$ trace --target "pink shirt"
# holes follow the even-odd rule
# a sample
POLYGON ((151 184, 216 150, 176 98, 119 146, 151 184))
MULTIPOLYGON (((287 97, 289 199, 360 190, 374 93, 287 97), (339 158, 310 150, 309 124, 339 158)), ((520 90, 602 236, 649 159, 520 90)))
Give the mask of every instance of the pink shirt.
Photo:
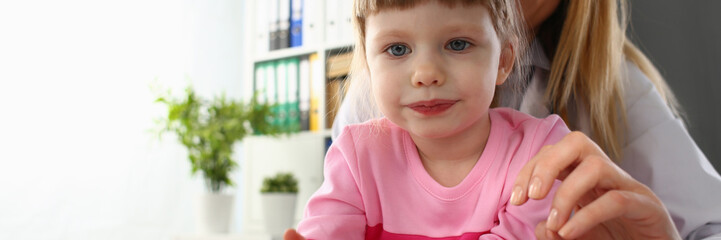
POLYGON ((434 239, 534 239, 534 227, 548 216, 552 198, 536 201, 532 200, 520 206, 510 205, 509 201, 516 175, 527 161, 544 145, 554 144, 570 131, 556 114, 540 120, 514 110, 503 108, 490 109, 491 129, 486 146, 478 162, 461 183, 453 187, 445 187, 436 182, 424 169, 415 146, 408 132, 384 118, 346 127, 328 151, 325 162, 324 181, 308 202, 304 218, 298 226, 298 232, 309 239, 341 239, 345 240, 362 239, 404 239, 411 240, 434 239))

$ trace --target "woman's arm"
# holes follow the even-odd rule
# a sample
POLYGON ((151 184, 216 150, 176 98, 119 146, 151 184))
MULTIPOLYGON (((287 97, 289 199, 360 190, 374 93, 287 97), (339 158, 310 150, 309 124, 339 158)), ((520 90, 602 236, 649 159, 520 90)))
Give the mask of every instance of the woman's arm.
MULTIPOLYGON (((539 164, 544 166, 527 166, 532 169, 539 168, 541 173, 551 170, 550 174, 562 179, 573 177, 578 179, 564 181, 564 191, 558 191, 578 195, 584 193, 584 189, 593 189, 598 193, 592 196, 583 195, 582 201, 570 200, 566 197, 558 197, 567 193, 559 193, 553 202, 571 202, 576 205, 585 206, 592 201, 607 209, 603 214, 612 221, 596 220, 580 224, 587 227, 612 228, 614 222, 621 227, 634 226, 625 215, 632 212, 645 211, 646 216, 654 216, 657 220, 652 224, 662 229, 665 224, 663 218, 670 215, 678 230, 684 236, 690 239, 700 239, 714 234, 718 235, 721 230, 721 207, 716 200, 721 198, 721 179, 691 138, 680 120, 674 117, 652 84, 634 64, 627 62, 627 67, 624 98, 626 106, 628 127, 624 141, 623 158, 620 162, 620 168, 613 164, 603 152, 587 137, 580 133, 575 133, 576 137, 570 137, 575 143, 565 143, 562 151, 556 146, 551 155, 566 150, 573 156, 565 162, 553 161, 540 156, 539 164), (603 181, 616 184, 609 187, 600 185, 603 181), (571 184, 565 182, 585 182, 585 185, 571 184), (613 201, 620 200, 624 201, 623 205, 613 201), (631 187, 634 189, 624 189, 620 186, 631 187), (629 206, 638 205, 629 210, 629 206), (599 169, 594 171, 584 169, 599 169)), ((543 236, 547 228, 539 225, 539 230, 543 236)), ((584 215, 581 210, 574 218, 582 219, 584 215)), ((525 182, 531 178, 526 176, 525 182)), ((562 214, 556 213, 563 219, 562 214)))
POLYGON ((556 144, 544 147, 520 172, 515 183, 519 190, 513 194, 512 203, 518 205, 525 203, 529 198, 542 199, 548 194, 555 179, 563 181, 553 197, 552 209, 548 219, 537 226, 536 234, 539 239, 551 239, 556 234, 566 239, 681 239, 676 231, 673 223, 663 204, 649 188, 634 179, 613 163, 597 145, 581 132, 572 132, 556 144))

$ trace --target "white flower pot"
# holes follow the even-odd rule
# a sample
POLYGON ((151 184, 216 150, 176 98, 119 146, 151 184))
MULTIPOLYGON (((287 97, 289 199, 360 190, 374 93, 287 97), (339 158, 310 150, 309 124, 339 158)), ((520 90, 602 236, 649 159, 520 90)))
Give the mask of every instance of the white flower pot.
POLYGON ((234 196, 229 194, 206 193, 199 196, 197 208, 196 225, 198 233, 203 234, 208 234, 229 233, 229 226, 233 210, 234 196))
POLYGON ((295 193, 262 193, 261 196, 263 210, 264 216, 263 214, 266 232, 271 235, 275 239, 279 239, 284 233, 286 229, 294 227, 296 199, 298 195, 295 193))

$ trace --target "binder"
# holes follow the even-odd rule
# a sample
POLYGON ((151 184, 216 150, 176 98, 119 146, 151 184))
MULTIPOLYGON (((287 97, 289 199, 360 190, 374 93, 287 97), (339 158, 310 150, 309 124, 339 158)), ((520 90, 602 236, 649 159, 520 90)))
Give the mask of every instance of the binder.
POLYGON ((325 77, 327 78, 329 82, 326 86, 326 129, 331 127, 342 100, 345 95, 346 88, 345 87, 345 79, 348 74, 349 73, 352 59, 352 52, 345 52, 328 57, 326 65, 327 68, 325 77))
POLYGON ((271 125, 278 125, 279 118, 278 103, 276 68, 277 68, 277 61, 266 63, 265 72, 266 72, 265 76, 266 96, 267 103, 271 106, 271 112, 273 115, 269 121, 271 125))
POLYGON ((279 42, 278 49, 288 48, 290 43, 290 38, 291 4, 291 0, 279 0, 279 9, 278 7, 279 15, 278 13, 279 19, 278 40, 279 42))
POLYGON ((299 81, 298 77, 299 67, 299 58, 292 58, 286 61, 287 65, 288 100, 287 109, 287 117, 288 130, 291 132, 297 132, 301 129, 300 125, 299 94, 299 81))
MULTIPOLYGON (((298 47, 303 45, 303 4, 304 0, 291 0, 291 7, 290 30, 290 47, 298 47)), ((310 0, 308 1, 314 1, 310 0)))
POLYGON ((254 75, 255 73, 254 82, 254 86, 253 88, 254 92, 258 94, 256 96, 258 103, 262 104, 267 102, 267 93, 265 84, 266 80, 266 73, 267 63, 259 63, 255 65, 254 75))
POLYGON ((321 33, 319 29, 324 24, 322 16, 323 16, 322 7, 323 2, 315 0, 302 0, 302 31, 301 29, 302 36, 302 45, 307 46, 312 45, 319 41, 323 40, 321 33))
POLYGON ((311 72, 310 80, 311 84, 311 91, 309 125, 309 130, 316 132, 321 130, 324 113, 321 113, 322 109, 321 103, 323 98, 325 97, 324 84, 325 84, 324 69, 322 69, 322 64, 317 53, 314 53, 309 56, 309 60, 311 72))
POLYGON ((348 75, 351 66, 352 58, 352 52, 346 52, 344 53, 336 54, 328 57, 327 64, 326 78, 330 80, 343 77, 348 75))
POLYGON ((340 106, 342 98, 343 88, 343 81, 339 79, 334 80, 330 80, 326 87, 326 113, 325 124, 326 128, 330 128, 333 124, 336 113, 340 106))
POLYGON ((352 45, 354 41, 354 28, 352 24, 352 7, 353 1, 345 0, 340 0, 339 3, 338 23, 338 43, 344 45, 352 45))
POLYGON ((308 57, 304 57, 300 59, 299 66, 299 122, 301 131, 306 131, 310 130, 310 122, 311 88, 311 75, 310 62, 308 57))
MULTIPOLYGON (((268 92, 266 87, 266 83, 268 80, 267 71, 269 63, 263 62, 262 63, 258 63, 255 67, 254 85, 253 90, 254 90, 254 94, 259 104, 264 104, 268 102, 268 92)), ((258 130, 254 128, 254 135, 261 135, 265 133, 258 130)), ((273 118, 271 117, 266 117, 271 121, 272 123, 273 118)))
POLYGON ((277 105, 276 110, 278 114, 278 118, 275 125, 279 126, 282 132, 286 132, 288 129, 288 100, 287 67, 287 59, 282 59, 274 62, 276 67, 276 73, 277 105))
POLYGON ((269 43, 269 50, 274 50, 279 49, 280 43, 279 34, 280 26, 279 28, 280 21, 279 10, 279 6, 280 0, 267 0, 268 8, 264 11, 268 11, 268 16, 267 21, 268 19, 269 43))
POLYGON ((340 16, 339 9, 340 11, 339 5, 341 5, 343 1, 349 1, 347 0, 326 0, 325 3, 326 21, 325 26, 326 24, 325 35, 325 42, 332 45, 339 43, 340 29, 340 16))

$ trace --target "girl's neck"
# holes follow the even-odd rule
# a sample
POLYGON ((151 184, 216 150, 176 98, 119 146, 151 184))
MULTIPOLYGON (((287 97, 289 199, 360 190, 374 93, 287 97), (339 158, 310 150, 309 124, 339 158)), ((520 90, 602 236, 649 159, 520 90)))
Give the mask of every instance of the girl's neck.
POLYGON ((431 177, 440 184, 446 187, 452 187, 462 182, 478 161, 486 145, 490 131, 490 120, 488 115, 485 119, 481 119, 466 129, 452 136, 441 138, 424 138, 411 134, 411 137, 415 143, 420 157, 424 167, 431 177))

